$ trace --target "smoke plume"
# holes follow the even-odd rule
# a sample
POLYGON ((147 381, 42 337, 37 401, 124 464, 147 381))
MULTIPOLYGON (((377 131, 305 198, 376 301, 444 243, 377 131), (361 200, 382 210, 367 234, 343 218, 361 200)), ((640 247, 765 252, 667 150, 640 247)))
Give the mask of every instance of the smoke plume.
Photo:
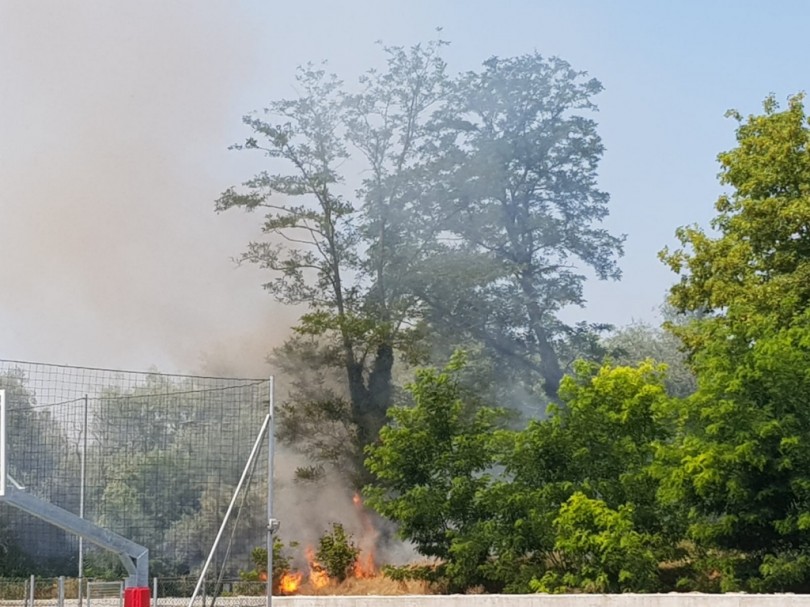
POLYGON ((250 37, 240 36, 246 17, 228 3, 207 3, 204 11, 192 2, 126 3, 91 1, 76 3, 11 1, 0 4, 0 77, 3 83, 0 176, 4 192, 0 236, 0 357, 89 365, 255 375, 268 374, 264 356, 282 340, 296 312, 277 305, 259 286, 267 278, 253 268, 236 268, 231 260, 258 231, 259 218, 237 213, 215 216, 212 203, 221 191, 246 176, 245 159, 225 148, 239 137, 240 115, 260 101, 238 97, 255 76, 250 37))

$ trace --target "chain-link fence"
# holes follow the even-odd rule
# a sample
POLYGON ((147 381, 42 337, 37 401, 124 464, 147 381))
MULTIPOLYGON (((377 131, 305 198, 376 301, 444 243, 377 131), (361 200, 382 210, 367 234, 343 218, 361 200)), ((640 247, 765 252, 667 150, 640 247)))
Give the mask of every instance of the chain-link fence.
MULTIPOLYGON (((195 574, 206 557, 268 409, 270 382, 265 379, 223 378, 136 372, 0 360, 0 387, 7 391, 7 468, 10 480, 29 492, 149 548, 152 575, 169 576, 195 574)), ((0 575, 77 575, 80 560, 79 539, 3 503, 0 512, 0 575)), ((239 569, 250 568, 250 549, 265 544, 267 457, 259 457, 251 482, 239 503, 234 521, 213 561, 214 570, 234 577, 239 569)), ((117 557, 84 544, 81 564, 85 576, 110 578, 123 573, 117 557)))

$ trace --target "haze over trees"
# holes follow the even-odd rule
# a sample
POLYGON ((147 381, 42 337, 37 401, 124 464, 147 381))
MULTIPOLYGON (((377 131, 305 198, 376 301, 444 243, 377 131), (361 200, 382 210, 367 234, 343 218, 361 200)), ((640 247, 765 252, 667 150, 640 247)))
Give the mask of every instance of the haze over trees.
POLYGON ((454 363, 441 374, 421 373, 412 387, 414 406, 395 410, 379 444, 368 447, 368 464, 377 478, 366 491, 377 510, 400 523, 400 532, 424 554, 442 557, 437 569, 399 572, 403 575, 437 576, 455 590, 481 586, 489 590, 559 592, 610 592, 674 590, 800 592, 810 591, 810 507, 807 472, 810 455, 808 276, 810 245, 810 129, 801 96, 795 96, 783 111, 772 97, 765 100, 763 115, 738 119, 737 147, 720 155, 721 181, 730 191, 717 201, 712 235, 695 226, 677 230, 683 249, 662 251, 661 258, 681 276, 668 300, 681 319, 666 328, 683 341, 696 384, 691 390, 667 389, 666 368, 646 361, 630 368, 581 362, 561 384, 559 403, 550 406, 549 417, 517 430, 498 429, 488 409, 472 407, 466 417, 461 413, 476 401, 461 388, 454 363))
POLYGON ((593 354, 601 324, 568 325, 558 317, 562 308, 584 304, 582 288, 586 268, 602 279, 618 279, 623 237, 611 235, 598 224, 607 214, 608 195, 596 186, 597 169, 603 148, 591 116, 600 84, 561 60, 533 54, 512 58, 491 58, 478 70, 451 77, 441 56, 444 41, 410 47, 383 47, 386 67, 367 72, 351 87, 321 66, 302 66, 297 75, 298 98, 272 101, 264 111, 244 117, 253 134, 235 148, 265 154, 268 168, 238 187, 226 190, 215 205, 221 211, 236 207, 264 212, 263 230, 271 239, 250 243, 241 259, 272 271, 265 287, 279 302, 306 305, 295 335, 277 354, 340 370, 340 377, 324 370, 318 379, 322 389, 313 393, 312 383, 292 399, 282 416, 282 438, 307 447, 315 467, 333 464, 362 480, 362 450, 376 440, 395 395, 395 364, 427 363, 445 356, 460 345, 477 354, 479 367, 492 377, 507 377, 524 396, 520 404, 540 415, 546 401, 555 400, 564 371, 576 356, 593 354), (313 419, 338 431, 327 443, 313 438, 313 419), (354 445, 347 462, 345 444, 354 445))

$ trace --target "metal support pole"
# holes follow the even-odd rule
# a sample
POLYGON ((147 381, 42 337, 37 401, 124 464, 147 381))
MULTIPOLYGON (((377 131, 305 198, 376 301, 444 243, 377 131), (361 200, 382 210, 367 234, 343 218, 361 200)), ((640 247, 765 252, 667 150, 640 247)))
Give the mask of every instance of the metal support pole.
POLYGON ((29 579, 29 607, 34 607, 35 582, 35 576, 31 575, 29 579))
POLYGON ((58 590, 57 607, 64 607, 65 595, 65 588, 64 584, 65 580, 64 576, 58 576, 58 590))
MULTIPOLYGON (((84 415, 81 435, 82 439, 82 443, 80 457, 80 492, 79 517, 84 519, 85 499, 86 471, 86 459, 88 428, 88 395, 84 395, 84 415)), ((83 557, 84 553, 83 546, 83 537, 79 535, 78 546, 78 578, 79 582, 78 607, 82 607, 82 593, 81 589, 83 580, 83 557)))
POLYGON ((154 576, 153 580, 152 603, 152 607, 158 607, 158 578, 154 576))
POLYGON ((268 461, 267 484, 267 516, 268 520, 266 541, 267 543, 267 570, 266 593, 266 607, 272 607, 273 573, 273 550, 275 535, 279 526, 279 522, 273 518, 273 489, 274 467, 274 378, 271 376, 269 380, 269 415, 270 421, 268 433, 268 461))

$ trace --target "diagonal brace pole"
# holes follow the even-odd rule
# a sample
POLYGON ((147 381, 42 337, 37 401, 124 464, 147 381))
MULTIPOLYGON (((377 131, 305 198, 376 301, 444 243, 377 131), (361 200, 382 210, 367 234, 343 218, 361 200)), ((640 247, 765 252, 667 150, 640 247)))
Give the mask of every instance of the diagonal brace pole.
POLYGON ((3 501, 13 506, 60 528, 85 538, 89 541, 118 555, 129 574, 126 583, 128 587, 148 587, 148 549, 111 531, 107 530, 60 507, 19 489, 12 484, 7 484, 3 501))

